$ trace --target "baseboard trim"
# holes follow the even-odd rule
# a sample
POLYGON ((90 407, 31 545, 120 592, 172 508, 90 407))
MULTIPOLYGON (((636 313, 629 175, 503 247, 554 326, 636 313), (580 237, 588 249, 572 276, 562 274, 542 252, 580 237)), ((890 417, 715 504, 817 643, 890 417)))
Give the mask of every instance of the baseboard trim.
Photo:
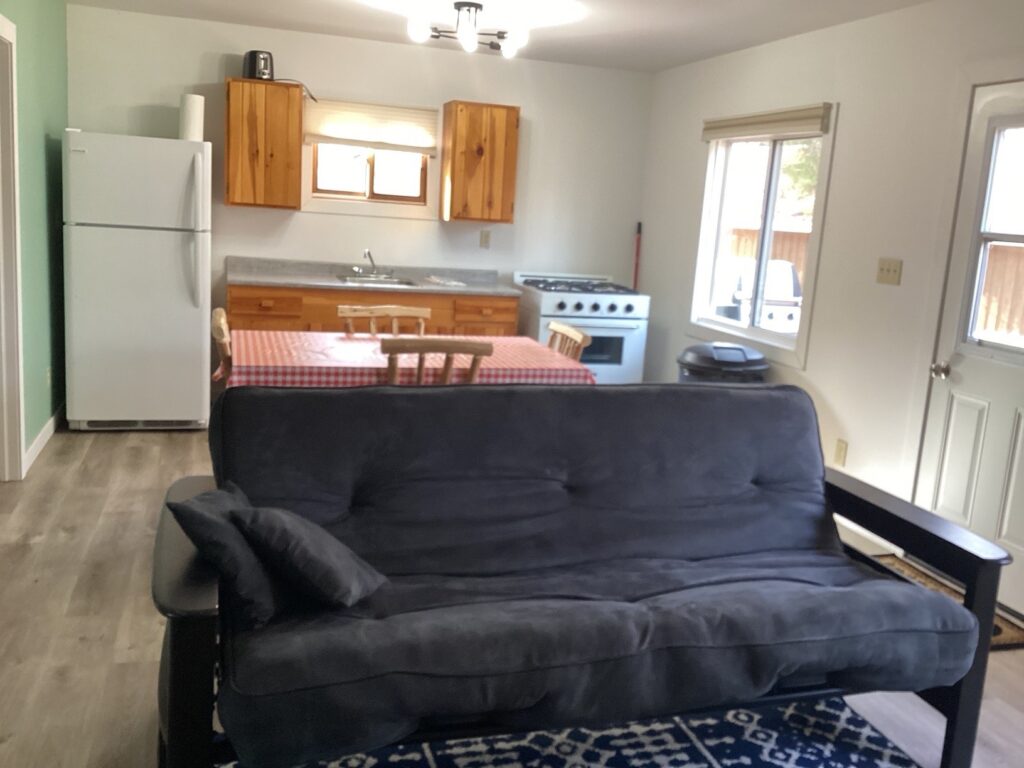
POLYGON ((57 425, 63 421, 64 406, 61 407, 44 425, 42 429, 25 451, 23 455, 22 464, 22 473, 23 477, 27 475, 32 466, 56 431, 57 425))

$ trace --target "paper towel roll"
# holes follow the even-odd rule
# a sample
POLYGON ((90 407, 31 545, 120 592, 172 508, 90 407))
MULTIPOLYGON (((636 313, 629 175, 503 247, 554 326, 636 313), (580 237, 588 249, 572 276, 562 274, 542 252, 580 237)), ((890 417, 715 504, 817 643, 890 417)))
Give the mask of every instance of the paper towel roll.
POLYGON ((204 110, 205 100, 203 96, 192 94, 184 94, 181 99, 179 122, 179 138, 189 141, 204 141, 204 110))

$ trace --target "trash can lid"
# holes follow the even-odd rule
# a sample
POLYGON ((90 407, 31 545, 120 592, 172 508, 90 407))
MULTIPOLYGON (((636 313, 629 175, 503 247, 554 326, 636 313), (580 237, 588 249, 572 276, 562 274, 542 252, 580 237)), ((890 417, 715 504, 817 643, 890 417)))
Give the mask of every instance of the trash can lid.
POLYGON ((763 354, 754 349, 737 344, 722 342, 700 343, 686 348, 678 358, 679 365, 696 370, 742 372, 762 372, 770 368, 763 354))

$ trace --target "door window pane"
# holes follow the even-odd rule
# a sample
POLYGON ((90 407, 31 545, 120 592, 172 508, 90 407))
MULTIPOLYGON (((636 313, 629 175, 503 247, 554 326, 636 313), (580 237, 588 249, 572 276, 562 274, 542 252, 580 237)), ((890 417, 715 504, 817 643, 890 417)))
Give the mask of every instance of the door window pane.
POLYGON ((993 242, 986 245, 982 256, 979 282, 980 286, 974 312, 971 335, 973 339, 1024 349, 1024 245, 1001 242, 993 242))
POLYGON ((373 194, 378 195, 417 198, 421 197, 421 186, 423 155, 418 153, 377 150, 374 155, 373 194))
POLYGON ((992 178, 983 231, 1004 234, 1024 235, 1024 126, 1002 130, 998 133, 993 161, 992 178))
POLYGON ((332 144, 318 144, 317 149, 316 178, 316 189, 342 193, 365 194, 368 176, 368 149, 332 144))
POLYGON ((749 325, 761 231, 771 152, 771 143, 767 141, 730 142, 725 149, 725 171, 720 210, 720 224, 711 289, 710 305, 715 315, 749 325))

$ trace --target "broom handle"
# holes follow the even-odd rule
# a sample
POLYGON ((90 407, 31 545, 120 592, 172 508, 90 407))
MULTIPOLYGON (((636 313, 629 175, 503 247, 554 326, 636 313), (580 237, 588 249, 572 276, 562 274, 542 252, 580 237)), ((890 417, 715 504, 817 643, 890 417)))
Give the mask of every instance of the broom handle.
POLYGON ((642 227, 642 222, 638 222, 635 237, 635 245, 633 271, 633 282, 632 286, 633 290, 638 290, 639 275, 641 255, 642 227))

